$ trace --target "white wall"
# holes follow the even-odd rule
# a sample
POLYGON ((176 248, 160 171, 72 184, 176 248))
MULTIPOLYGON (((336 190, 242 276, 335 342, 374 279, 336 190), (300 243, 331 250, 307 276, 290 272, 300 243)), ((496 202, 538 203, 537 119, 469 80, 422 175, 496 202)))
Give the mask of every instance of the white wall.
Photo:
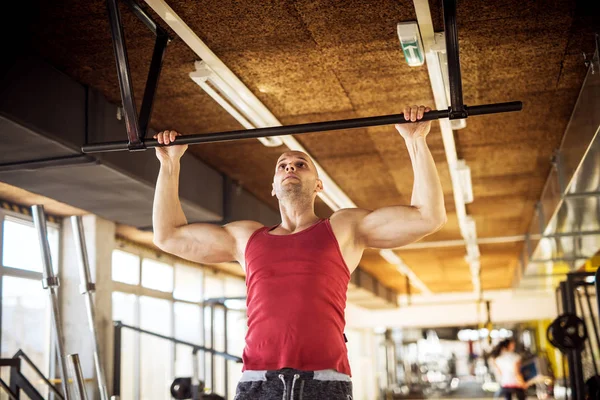
MULTIPOLYGON (((400 299, 401 307, 391 310, 368 310, 350 305, 347 310, 347 325, 358 328, 408 327, 434 327, 457 326, 482 323, 487 320, 485 304, 479 305, 470 293, 464 294, 454 294, 423 296, 413 296, 411 306, 407 306, 405 297, 400 299)), ((553 291, 529 291, 500 290, 485 292, 484 300, 491 300, 491 319, 493 323, 528 321, 556 317, 555 297, 553 291)))

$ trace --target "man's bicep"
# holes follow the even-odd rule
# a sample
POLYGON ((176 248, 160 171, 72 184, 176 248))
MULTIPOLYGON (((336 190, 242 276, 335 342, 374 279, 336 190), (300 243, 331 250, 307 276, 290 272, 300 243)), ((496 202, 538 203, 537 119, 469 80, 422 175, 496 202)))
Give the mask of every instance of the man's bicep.
POLYGON ((235 260, 235 250, 236 246, 235 239, 225 228, 217 225, 202 223, 196 223, 183 226, 177 229, 171 238, 167 238, 163 244, 159 246, 162 250, 194 262, 205 263, 215 263, 233 261, 235 260))
POLYGON ((431 233, 434 229, 431 223, 424 219, 418 209, 412 206, 393 206, 378 209, 365 214, 357 226, 357 234, 359 239, 364 243, 365 247, 384 249, 396 248, 413 242, 431 233))

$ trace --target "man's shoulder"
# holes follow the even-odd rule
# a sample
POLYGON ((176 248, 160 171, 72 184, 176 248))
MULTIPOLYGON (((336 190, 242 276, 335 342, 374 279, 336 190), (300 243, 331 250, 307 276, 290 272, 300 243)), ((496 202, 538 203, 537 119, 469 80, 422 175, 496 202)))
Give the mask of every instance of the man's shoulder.
POLYGON ((229 223, 224 226, 227 230, 233 234, 251 234, 255 231, 265 226, 259 222, 248 220, 242 220, 240 221, 236 221, 229 223))
POLYGON ((343 224, 348 223, 353 223, 359 221, 371 212, 371 211, 365 209, 357 208, 345 208, 336 211, 331 215, 330 220, 333 223, 339 223, 343 224))

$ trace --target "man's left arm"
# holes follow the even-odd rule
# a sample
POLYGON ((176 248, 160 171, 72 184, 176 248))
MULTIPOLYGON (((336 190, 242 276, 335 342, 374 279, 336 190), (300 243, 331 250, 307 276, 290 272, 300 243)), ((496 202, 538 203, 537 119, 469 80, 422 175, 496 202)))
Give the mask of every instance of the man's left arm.
POLYGON ((414 122, 395 126, 405 141, 412 164, 414 175, 413 191, 410 206, 401 205, 386 207, 372 211, 362 213, 356 227, 356 240, 366 247, 386 249, 399 247, 413 242, 440 229, 447 221, 444 203, 443 191, 433 158, 426 142, 426 137, 430 130, 431 122, 418 122, 429 109, 423 106, 407 107, 404 111, 405 118, 414 122))

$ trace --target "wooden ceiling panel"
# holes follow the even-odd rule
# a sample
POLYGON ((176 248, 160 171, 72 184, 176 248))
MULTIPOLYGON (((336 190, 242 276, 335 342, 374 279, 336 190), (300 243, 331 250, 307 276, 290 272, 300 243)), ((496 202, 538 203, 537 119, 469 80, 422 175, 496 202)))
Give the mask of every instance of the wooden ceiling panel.
MULTIPOLYGON (((600 31, 599 5, 567 0, 548 2, 462 0, 457 6, 464 96, 467 105, 517 100, 525 102, 523 112, 470 118, 465 129, 455 132, 458 159, 465 159, 470 168, 475 201, 466 208, 476 221, 479 238, 524 234, 550 168, 550 160, 561 139, 585 74, 581 51, 593 52, 593 32, 600 31)), ((227 0, 198 3, 187 0, 171 0, 169 5, 283 124, 291 124, 399 113, 405 105, 434 103, 426 67, 411 68, 406 65, 397 38, 396 23, 416 19, 412 1, 377 0, 260 2, 227 0)), ((402 139, 391 126, 296 136, 355 204, 370 209, 393 204, 409 204, 413 181, 412 168, 402 139)), ((63 72, 101 92, 111 102, 120 103, 115 64, 104 0, 40 2, 38 12, 28 21, 34 50, 63 72)), ((185 134, 225 131, 241 127, 188 77, 199 57, 177 38, 168 46, 151 124, 154 129, 175 129, 185 134)), ((278 202, 270 195, 274 164, 284 148, 266 148, 254 139, 232 143, 220 143, 191 146, 189 153, 229 176, 275 209, 278 202)), ((397 252, 433 291, 471 291, 472 287, 463 245, 459 247, 397 252)), ((122 11, 136 97, 141 100, 154 39, 148 30, 123 6, 122 11)), ((448 214, 448 224, 424 241, 461 239, 454 208, 450 175, 439 130, 435 122, 428 142, 440 173, 448 214)), ((481 246, 483 289, 510 286, 519 250, 481 246)), ((369 271, 401 292, 406 289, 403 277, 374 251, 367 251, 362 263, 369 271)), ((429 1, 435 30, 443 30, 441 0, 429 1)), ((330 210, 319 200, 316 207, 320 216, 329 216, 330 210)))

